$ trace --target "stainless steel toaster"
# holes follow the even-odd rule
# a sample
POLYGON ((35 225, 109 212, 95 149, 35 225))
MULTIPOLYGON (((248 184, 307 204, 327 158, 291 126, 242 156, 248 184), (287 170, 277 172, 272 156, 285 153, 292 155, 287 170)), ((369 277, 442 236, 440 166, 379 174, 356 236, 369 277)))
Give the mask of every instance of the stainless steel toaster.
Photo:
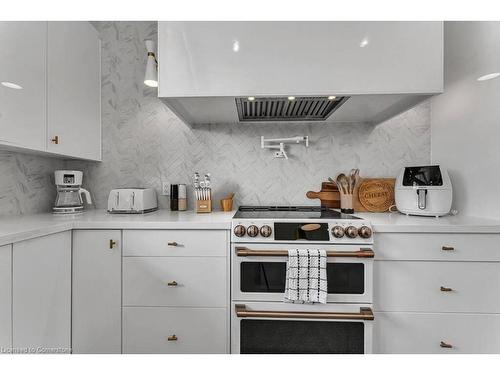
POLYGON ((108 213, 125 213, 140 214, 154 211, 158 209, 156 190, 149 188, 121 188, 111 190, 108 199, 108 213))

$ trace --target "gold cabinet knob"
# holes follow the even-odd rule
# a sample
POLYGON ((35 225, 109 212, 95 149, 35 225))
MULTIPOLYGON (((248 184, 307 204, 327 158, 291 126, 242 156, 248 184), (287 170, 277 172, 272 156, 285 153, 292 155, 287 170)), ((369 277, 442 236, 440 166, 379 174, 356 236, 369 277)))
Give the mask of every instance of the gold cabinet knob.
POLYGON ((54 136, 51 140, 51 142, 57 145, 58 143, 59 145, 59 136, 55 135, 57 136, 54 136))
POLYGON ((178 339, 178 337, 174 334, 172 335, 167 337, 167 340, 170 341, 177 341, 178 339))
POLYGON ((452 288, 441 286, 440 289, 440 291, 445 292, 452 292, 453 290, 452 288))
POLYGON ((456 249, 452 246, 442 246, 442 250, 445 251, 453 251, 456 249))
POLYGON ((116 241, 112 239, 110 239, 109 242, 109 249, 113 249, 116 244, 116 241))
POLYGON ((172 242, 168 242, 168 246, 174 246, 174 247, 178 246, 178 243, 174 241, 172 242))
POLYGON ((440 346, 441 348, 445 348, 449 349, 453 348, 453 345, 450 344, 445 342, 446 341, 442 341, 440 342, 440 346))
POLYGON ((179 285, 178 284, 176 281, 170 281, 172 282, 168 282, 167 285, 171 287, 175 287, 179 285))

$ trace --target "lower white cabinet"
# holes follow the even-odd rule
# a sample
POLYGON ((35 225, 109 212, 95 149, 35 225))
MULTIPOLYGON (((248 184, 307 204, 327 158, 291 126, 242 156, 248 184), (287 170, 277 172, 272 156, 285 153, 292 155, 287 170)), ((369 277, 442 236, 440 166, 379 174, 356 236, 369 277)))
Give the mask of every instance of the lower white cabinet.
POLYGON ((12 256, 12 245, 0 246, 0 353, 7 353, 12 345, 12 325, 11 327, 12 319, 11 313, 12 303, 12 266, 11 262, 12 256))
POLYGON ((121 230, 74 230, 73 235, 73 296, 72 343, 73 353, 121 353, 121 230))
POLYGON ((182 354, 186 353, 193 354, 222 354, 228 352, 227 328, 229 319, 226 308, 177 308, 155 307, 123 307, 123 353, 151 353, 182 354))
POLYGON ((475 354, 500 353, 500 314, 466 314, 444 313, 418 313, 396 312, 377 312, 374 323, 374 353, 409 354, 475 354))
POLYGON ((13 244, 13 261, 12 265, 13 275, 13 282, 12 293, 13 297, 12 316, 13 348, 27 351, 31 353, 70 352, 71 341, 71 231, 67 231, 24 241, 13 244))

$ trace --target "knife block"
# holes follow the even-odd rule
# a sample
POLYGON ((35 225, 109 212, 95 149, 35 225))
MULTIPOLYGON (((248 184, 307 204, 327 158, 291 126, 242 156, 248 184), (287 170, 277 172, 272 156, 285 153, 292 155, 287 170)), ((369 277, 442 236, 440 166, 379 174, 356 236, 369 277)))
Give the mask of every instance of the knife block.
POLYGON ((210 199, 208 200, 196 200, 196 212, 199 213, 208 213, 212 212, 212 200, 210 199))

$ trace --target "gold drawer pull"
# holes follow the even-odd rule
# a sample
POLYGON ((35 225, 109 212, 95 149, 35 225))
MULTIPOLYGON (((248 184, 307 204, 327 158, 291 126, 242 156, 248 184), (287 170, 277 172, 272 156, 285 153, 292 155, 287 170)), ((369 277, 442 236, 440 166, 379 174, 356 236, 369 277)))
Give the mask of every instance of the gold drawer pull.
POLYGON ((445 292, 451 292, 454 290, 451 288, 441 286, 440 289, 440 291, 445 292))
POLYGON ((55 137, 51 139, 51 142, 57 145, 58 143, 59 145, 59 136, 56 135, 55 137))
POLYGON ((442 246, 442 250, 445 251, 453 251, 456 249, 452 246, 442 246))
POLYGON ((453 345, 447 343, 443 341, 440 342, 440 347, 442 348, 446 348, 450 349, 453 348, 453 345))
POLYGON ((113 249, 116 244, 116 241, 111 239, 109 241, 109 249, 113 249))
POLYGON ((178 284, 176 281, 170 281, 172 282, 168 282, 167 285, 171 287, 175 287, 179 285, 178 284))
POLYGON ((173 247, 178 246, 178 243, 174 241, 175 242, 168 242, 168 246, 175 246, 173 247))
POLYGON ((178 339, 178 337, 174 334, 170 336, 168 336, 167 340, 170 341, 177 341, 178 339))

